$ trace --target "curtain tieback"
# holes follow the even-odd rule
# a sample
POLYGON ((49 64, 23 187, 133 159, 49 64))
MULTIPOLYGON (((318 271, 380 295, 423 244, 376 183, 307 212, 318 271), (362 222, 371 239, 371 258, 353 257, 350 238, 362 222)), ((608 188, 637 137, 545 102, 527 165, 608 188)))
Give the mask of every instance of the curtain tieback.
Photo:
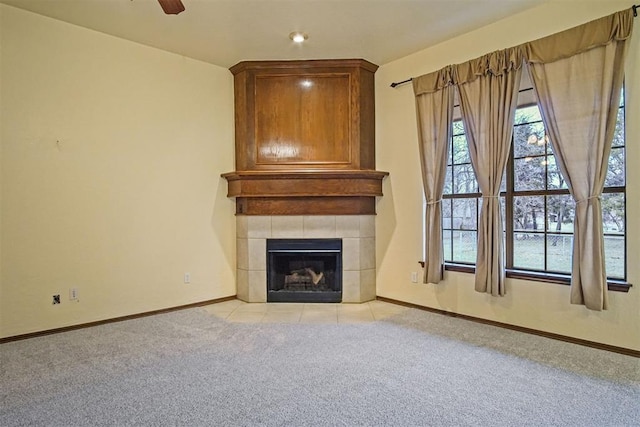
POLYGON ((429 205, 435 205, 439 203, 441 203, 442 199, 439 199, 435 201, 430 201, 425 204, 429 205))
POLYGON ((576 204, 588 202, 593 199, 597 199, 600 200, 601 198, 601 196, 599 195, 595 196, 592 196, 585 199, 577 200, 575 202, 576 204))
POLYGON ((487 196, 483 195, 482 198, 493 198, 498 199, 501 197, 499 196, 487 196))

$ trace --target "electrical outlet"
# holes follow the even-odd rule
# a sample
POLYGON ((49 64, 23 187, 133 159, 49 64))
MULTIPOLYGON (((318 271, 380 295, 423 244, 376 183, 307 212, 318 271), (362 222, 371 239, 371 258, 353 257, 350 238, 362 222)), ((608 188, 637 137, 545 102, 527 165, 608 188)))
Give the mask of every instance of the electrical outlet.
POLYGON ((184 273, 184 284, 190 284, 190 273, 186 272, 188 273, 184 273))
POLYGON ((70 288, 69 291, 69 299, 73 301, 78 301, 79 297, 78 296, 78 289, 76 288, 70 288))
POLYGON ((413 283, 417 283, 418 281, 417 272, 411 272, 411 282, 413 283))
POLYGON ((53 295, 52 304, 55 305, 60 304, 61 302, 60 296, 59 294, 55 294, 53 295))

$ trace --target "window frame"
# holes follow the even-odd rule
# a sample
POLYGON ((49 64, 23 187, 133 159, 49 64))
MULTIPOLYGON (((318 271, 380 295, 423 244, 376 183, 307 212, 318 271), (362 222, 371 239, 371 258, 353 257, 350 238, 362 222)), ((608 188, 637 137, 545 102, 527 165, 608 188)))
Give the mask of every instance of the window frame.
MULTIPOLYGON (((567 285, 571 284, 571 274, 547 271, 547 234, 565 234, 573 236, 573 233, 563 232, 556 233, 546 229, 547 216, 545 200, 545 226, 543 230, 532 232, 545 236, 544 252, 545 270, 514 268, 514 239, 515 233, 513 221, 514 198, 520 196, 536 196, 571 195, 568 189, 546 189, 548 182, 545 178, 545 190, 515 190, 515 162, 514 131, 506 167, 506 180, 503 184, 504 191, 500 192, 501 202, 505 211, 504 232, 506 277, 511 278, 567 285)), ((453 200, 470 199, 476 199, 476 212, 478 212, 482 197, 481 192, 467 193, 452 193, 455 189, 455 176, 453 172, 456 165, 454 153, 454 137, 461 135, 455 132, 455 125, 452 124, 452 136, 450 142, 450 151, 447 163, 447 168, 451 168, 451 182, 444 185, 451 185, 451 193, 443 193, 442 199, 451 202, 450 228, 445 228, 444 205, 443 209, 443 225, 441 230, 443 234, 443 246, 445 233, 449 232, 453 242, 453 233, 460 230, 454 228, 453 220, 454 216, 453 200)), ((627 252, 628 241, 627 236, 627 196, 625 179, 623 186, 612 186, 603 188, 603 194, 622 194, 624 201, 624 279, 607 277, 608 290, 615 291, 628 292, 632 285, 627 282, 628 259, 627 252)), ((445 270, 458 272, 475 273, 475 262, 453 261, 444 261, 445 270)), ((533 92, 533 87, 520 88, 519 99, 526 98, 523 102, 518 103, 517 109, 538 105, 533 92)), ((623 87, 623 97, 619 107, 622 111, 623 120, 626 124, 626 101, 623 87)), ((626 126, 624 127, 624 144, 618 147, 625 149, 625 176, 626 174, 626 126)), ((451 252, 448 257, 453 259, 454 248, 451 244, 451 252)), ((477 237, 478 224, 476 220, 476 229, 467 231, 475 231, 477 237)), ((454 123, 463 119, 454 117, 454 123)), ((604 232, 604 236, 615 234, 604 232)), ((459 163, 466 165, 471 161, 459 163)), ((455 108, 460 108, 457 102, 455 108)))

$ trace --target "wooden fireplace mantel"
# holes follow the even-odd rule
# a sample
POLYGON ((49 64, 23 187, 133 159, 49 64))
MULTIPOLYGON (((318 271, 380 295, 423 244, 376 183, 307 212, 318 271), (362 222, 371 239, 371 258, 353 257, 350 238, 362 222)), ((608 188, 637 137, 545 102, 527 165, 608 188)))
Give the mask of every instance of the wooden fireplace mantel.
POLYGON ((234 171, 222 175, 228 182, 228 197, 236 197, 236 213, 242 215, 336 215, 375 214, 375 197, 382 196, 382 181, 389 173, 375 170, 338 170, 334 171, 320 170, 280 170, 276 171, 234 171))
POLYGON ((228 181, 228 196, 236 198, 236 213, 240 215, 330 215, 375 214, 375 197, 382 196, 382 180, 388 173, 375 170, 375 117, 374 74, 378 66, 362 59, 344 60, 270 61, 250 61, 242 62, 230 68, 234 76, 235 136, 235 171, 221 175, 228 181))

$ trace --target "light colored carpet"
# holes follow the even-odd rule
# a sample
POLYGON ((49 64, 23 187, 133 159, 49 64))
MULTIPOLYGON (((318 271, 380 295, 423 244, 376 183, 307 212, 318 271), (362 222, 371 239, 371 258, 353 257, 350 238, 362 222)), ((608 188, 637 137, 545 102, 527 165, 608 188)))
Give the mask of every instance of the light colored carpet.
POLYGON ((5 426, 162 426, 166 425, 275 426, 472 426, 614 426, 639 425, 640 416, 640 359, 411 309, 375 322, 346 324, 262 323, 234 323, 212 314, 215 310, 197 308, 0 345, 0 425, 5 426))

